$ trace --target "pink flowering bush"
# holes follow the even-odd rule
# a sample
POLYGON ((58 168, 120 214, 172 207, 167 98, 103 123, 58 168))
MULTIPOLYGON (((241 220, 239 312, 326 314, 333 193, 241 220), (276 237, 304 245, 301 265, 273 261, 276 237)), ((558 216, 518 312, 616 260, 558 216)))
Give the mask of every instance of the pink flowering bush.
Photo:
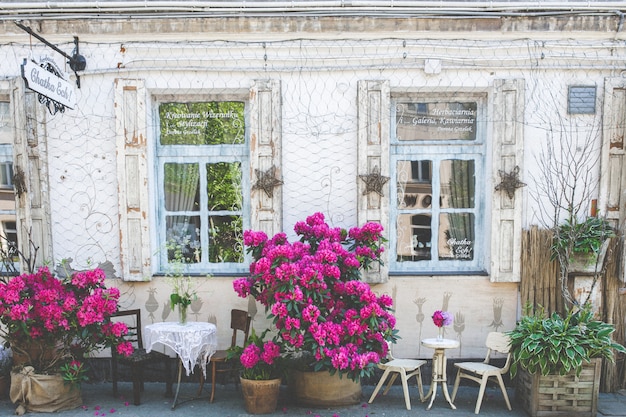
POLYGON ((279 378, 283 376, 284 370, 284 357, 281 356, 281 347, 273 340, 264 340, 269 329, 265 330, 259 337, 253 328, 249 337, 245 344, 245 347, 235 346, 229 349, 228 360, 238 360, 238 366, 241 370, 241 377, 245 379, 256 380, 266 380, 279 378))
POLYGON ((31 365, 39 373, 51 373, 59 371, 63 366, 70 370, 82 369, 81 361, 84 355, 96 350, 114 346, 121 355, 129 355, 134 351, 131 343, 123 341, 123 336, 129 332, 124 323, 111 323, 110 316, 118 310, 119 290, 115 288, 106 288, 104 284, 105 274, 99 269, 77 272, 69 276, 61 278, 54 276, 47 267, 42 267, 35 274, 26 273, 12 278, 5 282, 0 282, 0 321, 3 325, 1 331, 6 344, 12 348, 14 356, 26 356, 26 365, 31 365), (48 352, 55 352, 51 358, 44 354, 48 352))
POLYGON ((307 369, 318 371, 326 370, 333 374, 337 372, 355 381, 373 374, 377 364, 387 355, 389 341, 396 341, 395 318, 391 312, 392 302, 390 296, 374 294, 368 284, 360 280, 361 272, 380 260, 384 241, 381 224, 371 223, 348 230, 331 227, 325 223, 323 214, 315 213, 303 222, 298 222, 294 229, 301 240, 291 243, 283 232, 269 239, 263 232, 245 231, 244 242, 253 257, 249 276, 237 279, 233 285, 238 295, 243 298, 251 295, 265 307, 277 330, 276 340, 290 356, 304 359, 307 369))

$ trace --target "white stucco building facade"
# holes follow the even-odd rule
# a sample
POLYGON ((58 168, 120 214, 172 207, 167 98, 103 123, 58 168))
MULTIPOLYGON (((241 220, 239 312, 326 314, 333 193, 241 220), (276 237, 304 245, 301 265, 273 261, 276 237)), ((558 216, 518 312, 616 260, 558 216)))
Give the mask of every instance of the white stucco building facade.
POLYGON ((521 231, 543 221, 541 157, 553 142, 566 149, 589 149, 590 201, 617 225, 624 218, 623 163, 626 104, 626 49, 622 2, 400 2, 376 1, 347 5, 342 2, 116 2, 68 3, 6 2, 0 7, 0 99, 5 104, 1 140, 11 148, 14 172, 24 173, 15 213, 20 244, 26 243, 30 229, 41 263, 66 259, 75 270, 99 265, 123 295, 123 307, 142 307, 146 323, 176 319, 168 304, 170 288, 167 278, 167 244, 176 226, 185 227, 204 255, 191 269, 200 299, 192 305, 191 319, 217 323, 221 348, 230 342, 229 309, 249 309, 259 330, 265 326, 265 315, 253 301, 238 299, 232 288, 233 279, 246 274, 248 261, 238 243, 221 237, 247 229, 293 234, 294 223, 321 211, 331 225, 348 228, 371 220, 383 223, 388 241, 384 267, 367 277, 375 292, 393 296, 401 339, 395 351, 398 356, 430 357, 418 340, 437 334, 429 316, 440 308, 456 315, 446 336, 461 339, 461 348, 447 353, 450 358, 481 357, 487 332, 512 329, 519 314, 521 231), (56 62, 76 98, 72 108, 57 109, 25 84, 24 59, 42 63, 48 58, 56 62), (243 195, 225 207, 206 207, 217 178, 213 165, 235 169, 240 179, 233 187, 243 195), (197 184, 188 206, 168 193, 168 166, 190 167, 197 184), (213 143, 198 145, 195 138, 216 119, 238 132, 213 143), (63 55, 23 28, 27 28, 69 56, 84 56, 86 68, 74 72, 63 55), (205 110, 221 102, 230 110, 211 114, 205 110), (206 224, 236 224, 224 234, 206 224), (211 248, 236 247, 240 256, 211 248))

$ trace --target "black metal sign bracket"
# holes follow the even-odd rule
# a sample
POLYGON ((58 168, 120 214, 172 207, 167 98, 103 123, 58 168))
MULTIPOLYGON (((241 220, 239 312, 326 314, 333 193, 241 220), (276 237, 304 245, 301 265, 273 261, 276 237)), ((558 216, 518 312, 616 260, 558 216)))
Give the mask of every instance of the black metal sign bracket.
POLYGON ((49 42, 41 36, 36 33, 29 27, 25 26, 18 22, 15 22, 16 25, 48 46, 63 56, 67 59, 70 67, 74 72, 76 79, 77 87, 80 88, 80 77, 76 71, 83 71, 86 67, 86 61, 85 57, 79 54, 79 40, 77 36, 74 36, 74 44, 75 46, 72 57, 54 45, 49 42))

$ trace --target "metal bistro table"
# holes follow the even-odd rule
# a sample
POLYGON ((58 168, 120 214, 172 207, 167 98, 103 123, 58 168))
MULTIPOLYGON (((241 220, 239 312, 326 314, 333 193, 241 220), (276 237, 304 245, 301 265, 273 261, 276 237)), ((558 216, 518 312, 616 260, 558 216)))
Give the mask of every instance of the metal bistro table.
POLYGON ((432 407, 437 391, 437 384, 441 382, 443 395, 453 410, 456 409, 450 398, 447 386, 446 359, 445 349, 459 348, 460 344, 459 340, 430 338, 431 339, 423 339, 420 343, 424 346, 435 350, 432 361, 432 380, 429 391, 425 398, 426 400, 430 395, 431 399, 427 409, 428 411, 432 407))
POLYGON ((196 364, 200 365, 206 378, 206 366, 217 348, 217 330, 215 325, 211 323, 201 322, 188 322, 184 324, 173 322, 160 322, 145 326, 146 351, 150 352, 156 344, 161 344, 170 348, 176 353, 179 359, 178 368, 178 376, 176 392, 171 409, 175 408, 177 404, 182 374, 182 368, 184 367, 188 376, 192 373, 196 364))

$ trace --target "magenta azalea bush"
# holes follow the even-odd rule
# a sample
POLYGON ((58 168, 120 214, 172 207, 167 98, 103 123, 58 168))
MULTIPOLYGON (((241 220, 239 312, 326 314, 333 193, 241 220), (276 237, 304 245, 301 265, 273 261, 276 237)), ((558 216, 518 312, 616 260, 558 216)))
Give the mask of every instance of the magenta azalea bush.
POLYGON ((93 351, 114 346, 121 355, 129 355, 134 351, 131 343, 123 341, 123 336, 128 333, 128 329, 124 323, 111 323, 110 316, 118 310, 119 290, 115 288, 106 288, 104 284, 105 274, 101 269, 95 269, 76 273, 64 278, 55 277, 47 267, 43 267, 33 274, 26 273, 12 278, 5 282, 0 282, 0 321, 3 325, 0 331, 5 341, 12 349, 14 354, 26 356, 28 365, 33 366, 37 372, 45 373, 56 372, 69 363, 75 368, 81 368, 81 364, 71 361, 80 361, 86 355, 93 351), (47 352, 55 352, 51 357, 46 356, 47 352))
POLYGON ((269 329, 265 330, 259 337, 253 328, 249 337, 245 344, 245 347, 235 346, 229 349, 228 360, 239 360, 238 365, 241 370, 241 377, 245 379, 256 380, 266 380, 280 378, 283 376, 285 364, 281 351, 280 345, 273 340, 264 340, 269 329))
POLYGON ((395 318, 392 313, 392 298, 374 294, 368 284, 360 280, 361 272, 380 260, 384 241, 381 224, 371 223, 348 230, 330 227, 321 213, 315 213, 302 222, 298 222, 294 229, 301 240, 289 243, 285 233, 279 233, 270 239, 263 232, 245 231, 244 242, 253 257, 249 276, 235 280, 234 288, 238 295, 244 298, 251 295, 265 307, 277 330, 276 340, 291 357, 305 357, 307 369, 318 371, 326 370, 333 374, 337 372, 355 381, 372 375, 378 363, 387 355, 388 343, 396 341, 395 318))

